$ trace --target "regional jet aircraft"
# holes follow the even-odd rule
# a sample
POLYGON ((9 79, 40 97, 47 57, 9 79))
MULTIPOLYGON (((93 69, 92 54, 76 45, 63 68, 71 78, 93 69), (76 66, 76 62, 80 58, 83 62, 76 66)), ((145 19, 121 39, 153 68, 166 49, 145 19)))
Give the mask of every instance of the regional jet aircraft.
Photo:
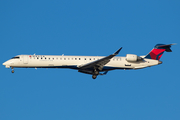
POLYGON ((99 75, 103 75, 107 74, 108 71, 119 69, 124 69, 122 70, 131 69, 140 69, 152 66, 158 65, 162 63, 163 62, 159 61, 164 51, 168 52, 172 52, 170 48, 172 44, 164 45, 166 44, 157 44, 150 52, 150 53, 144 56, 138 56, 134 54, 127 54, 126 57, 114 57, 119 53, 122 48, 122 47, 119 49, 114 53, 108 56, 100 56, 102 57, 94 56, 67 56, 63 55, 59 56, 47 55, 20 55, 16 56, 5 62, 3 64, 6 68, 10 68, 12 69, 12 73, 14 73, 14 68, 68 68, 78 70, 78 73, 79 72, 92 75, 92 78, 95 79, 99 75))

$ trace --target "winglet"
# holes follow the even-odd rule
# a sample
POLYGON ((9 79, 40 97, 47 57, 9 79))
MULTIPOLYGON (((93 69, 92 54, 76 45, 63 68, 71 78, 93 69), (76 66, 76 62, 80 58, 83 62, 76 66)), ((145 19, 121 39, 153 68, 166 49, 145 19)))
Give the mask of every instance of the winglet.
POLYGON ((116 51, 113 55, 117 55, 119 53, 122 48, 122 47, 116 51))

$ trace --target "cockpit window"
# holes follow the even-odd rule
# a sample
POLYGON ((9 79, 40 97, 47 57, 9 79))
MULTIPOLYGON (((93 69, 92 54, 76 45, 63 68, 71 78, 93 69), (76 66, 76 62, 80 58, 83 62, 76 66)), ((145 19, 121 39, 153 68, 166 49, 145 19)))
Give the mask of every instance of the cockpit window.
POLYGON ((10 59, 19 59, 21 58, 17 56, 12 58, 10 59))

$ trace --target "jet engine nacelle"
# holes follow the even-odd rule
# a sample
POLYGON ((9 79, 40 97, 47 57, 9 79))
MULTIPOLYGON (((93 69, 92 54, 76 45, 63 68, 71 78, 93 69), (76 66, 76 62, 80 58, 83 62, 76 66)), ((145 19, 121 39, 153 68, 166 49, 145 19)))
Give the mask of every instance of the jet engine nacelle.
POLYGON ((142 60, 142 58, 134 54, 127 54, 126 56, 126 60, 129 62, 136 62, 142 60))

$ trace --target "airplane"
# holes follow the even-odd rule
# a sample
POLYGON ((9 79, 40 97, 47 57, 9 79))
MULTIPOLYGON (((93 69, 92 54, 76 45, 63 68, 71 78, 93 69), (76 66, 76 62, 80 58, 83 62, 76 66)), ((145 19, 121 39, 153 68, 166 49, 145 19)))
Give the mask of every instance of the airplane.
POLYGON ((132 69, 136 70, 137 69, 141 69, 157 65, 162 64, 162 61, 160 61, 161 56, 163 55, 164 51, 168 52, 172 52, 171 47, 171 45, 176 45, 174 44, 156 44, 155 46, 147 55, 143 56, 138 56, 134 54, 126 54, 126 57, 114 57, 121 51, 122 47, 120 48, 114 53, 108 56, 67 56, 63 55, 59 56, 47 55, 18 55, 3 63, 3 64, 6 68, 10 68, 12 69, 12 73, 14 73, 14 68, 36 68, 34 69, 41 68, 68 68, 78 70, 78 73, 79 72, 92 75, 92 79, 96 79, 98 75, 106 75, 108 71, 119 69, 128 70, 132 69))

